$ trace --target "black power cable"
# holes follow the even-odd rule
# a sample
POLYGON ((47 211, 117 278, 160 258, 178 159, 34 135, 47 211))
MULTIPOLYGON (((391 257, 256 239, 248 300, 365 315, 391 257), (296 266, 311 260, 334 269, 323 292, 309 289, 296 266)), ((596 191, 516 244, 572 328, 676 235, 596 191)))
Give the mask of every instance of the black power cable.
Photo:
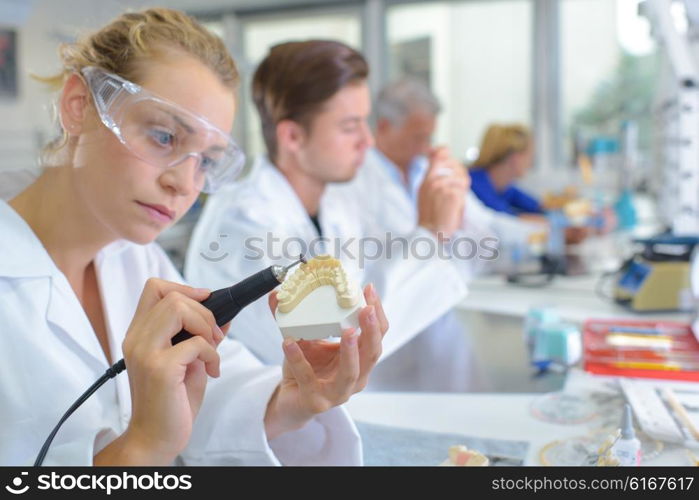
POLYGON ((44 443, 34 463, 35 467, 41 466, 55 436, 62 425, 72 414, 79 407, 95 392, 106 382, 113 378, 127 368, 123 359, 113 365, 82 395, 72 405, 61 418, 44 443))

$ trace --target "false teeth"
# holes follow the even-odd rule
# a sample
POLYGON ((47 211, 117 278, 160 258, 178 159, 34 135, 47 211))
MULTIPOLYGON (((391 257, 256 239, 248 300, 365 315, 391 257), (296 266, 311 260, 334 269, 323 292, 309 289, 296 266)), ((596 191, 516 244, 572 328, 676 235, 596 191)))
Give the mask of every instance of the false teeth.
POLYGON ((350 280, 339 261, 327 255, 321 255, 296 268, 295 272, 284 281, 277 294, 278 303, 275 316, 283 336, 299 339, 314 340, 341 336, 343 329, 359 327, 359 312, 366 304, 360 288, 350 280))
POLYGON ((469 450, 466 446, 460 445, 455 445, 450 447, 448 451, 450 457, 441 465, 450 466, 489 466, 489 458, 476 450, 469 450))
POLYGON ((340 261, 327 255, 321 255, 300 266, 298 270, 283 283, 277 297, 279 301, 278 310, 284 313, 289 313, 311 292, 320 286, 329 285, 335 289, 337 302, 341 308, 346 309, 354 307, 357 303, 359 298, 355 288, 349 281, 340 261))

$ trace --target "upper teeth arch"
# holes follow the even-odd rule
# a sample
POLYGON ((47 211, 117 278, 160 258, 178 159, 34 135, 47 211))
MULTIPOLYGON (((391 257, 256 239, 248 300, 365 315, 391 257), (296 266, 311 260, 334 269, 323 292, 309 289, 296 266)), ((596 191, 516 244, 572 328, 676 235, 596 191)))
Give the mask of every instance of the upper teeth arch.
POLYGON ((328 255, 320 255, 299 266, 297 270, 288 278, 284 281, 277 295, 279 301, 278 308, 280 312, 287 313, 294 309, 307 295, 320 286, 329 285, 335 289, 337 302, 340 307, 346 309, 354 307, 357 303, 359 298, 355 287, 351 285, 343 268, 340 261, 328 255))

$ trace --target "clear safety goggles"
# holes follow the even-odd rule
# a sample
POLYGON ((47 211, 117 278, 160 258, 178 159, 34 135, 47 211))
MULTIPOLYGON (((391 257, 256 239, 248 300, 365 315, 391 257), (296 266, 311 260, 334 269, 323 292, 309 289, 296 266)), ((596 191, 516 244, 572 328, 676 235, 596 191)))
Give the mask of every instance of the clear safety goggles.
POLYGON ((195 180, 198 189, 211 194, 226 183, 234 180, 240 174, 246 157, 230 136, 205 119, 147 91, 140 86, 97 67, 85 67, 82 71, 92 94, 98 113, 104 125, 112 131, 123 145, 139 158, 155 166, 166 168, 175 166, 191 157, 198 159, 195 180))

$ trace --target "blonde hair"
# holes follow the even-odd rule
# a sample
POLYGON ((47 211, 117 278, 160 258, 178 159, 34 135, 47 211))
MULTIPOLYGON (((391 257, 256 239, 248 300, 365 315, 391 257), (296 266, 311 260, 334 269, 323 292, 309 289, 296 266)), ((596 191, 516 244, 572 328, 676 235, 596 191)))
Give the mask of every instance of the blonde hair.
POLYGON ((473 162, 472 167, 478 167, 487 169, 499 163, 507 158, 510 154, 525 151, 530 147, 532 138, 529 130, 526 126, 519 124, 512 124, 506 125, 492 124, 487 129, 482 140, 478 158, 473 162))
MULTIPOLYGON (((184 53, 197 59, 214 72, 223 84, 234 92, 239 82, 239 74, 235 63, 221 39, 209 31, 193 18, 180 11, 162 8, 154 8, 136 12, 125 13, 97 31, 83 36, 73 43, 62 44, 59 48, 59 55, 63 69, 58 74, 48 77, 32 76, 56 91, 61 90, 68 77, 88 66, 98 67, 131 81, 138 82, 147 61, 155 58, 184 53)), ((68 141, 68 134, 63 130, 61 135, 43 148, 41 160, 42 164, 66 145, 68 141)))

